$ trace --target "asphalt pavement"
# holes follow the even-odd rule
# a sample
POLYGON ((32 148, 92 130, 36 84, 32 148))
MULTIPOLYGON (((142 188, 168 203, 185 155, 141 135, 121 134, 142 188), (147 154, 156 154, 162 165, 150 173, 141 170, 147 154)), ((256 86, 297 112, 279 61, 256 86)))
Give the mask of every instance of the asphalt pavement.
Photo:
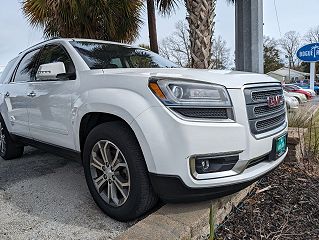
POLYGON ((28 147, 23 157, 19 159, 7 161, 0 158, 0 240, 12 239, 16 240, 37 239, 97 239, 101 238, 106 239, 113 239, 128 228, 132 224, 118 222, 110 218, 102 212, 95 204, 87 188, 82 167, 80 163, 52 155, 43 151, 28 147))

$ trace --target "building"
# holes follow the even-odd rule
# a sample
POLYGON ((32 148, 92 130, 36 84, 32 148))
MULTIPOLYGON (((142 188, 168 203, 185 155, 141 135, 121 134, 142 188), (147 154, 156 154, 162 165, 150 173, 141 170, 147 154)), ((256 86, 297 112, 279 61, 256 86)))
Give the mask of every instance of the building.
POLYGON ((289 68, 284 67, 279 69, 268 73, 266 74, 284 83, 298 82, 310 78, 310 74, 308 73, 301 72, 291 69, 289 74, 289 68), (290 75, 290 80, 289 78, 290 75))

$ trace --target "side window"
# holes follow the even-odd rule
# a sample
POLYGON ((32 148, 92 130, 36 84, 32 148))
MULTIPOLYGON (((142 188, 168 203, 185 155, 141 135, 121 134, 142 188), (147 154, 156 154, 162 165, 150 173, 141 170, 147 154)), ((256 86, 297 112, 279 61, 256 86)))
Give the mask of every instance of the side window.
POLYGON ((16 58, 12 60, 7 64, 7 65, 2 73, 0 77, 0 84, 2 84, 8 77, 8 75, 12 75, 13 70, 12 69, 17 60, 17 58, 16 58))
POLYGON ((71 59, 64 48, 62 46, 56 45, 49 45, 45 47, 44 48, 41 52, 41 53, 38 66, 45 64, 57 62, 63 62, 65 66, 66 70, 66 73, 75 73, 75 67, 71 59))
POLYGON ((14 82, 26 82, 31 81, 34 76, 35 70, 34 68, 37 61, 40 50, 38 49, 36 50, 35 50, 26 54, 20 62, 20 63, 16 71, 14 82))

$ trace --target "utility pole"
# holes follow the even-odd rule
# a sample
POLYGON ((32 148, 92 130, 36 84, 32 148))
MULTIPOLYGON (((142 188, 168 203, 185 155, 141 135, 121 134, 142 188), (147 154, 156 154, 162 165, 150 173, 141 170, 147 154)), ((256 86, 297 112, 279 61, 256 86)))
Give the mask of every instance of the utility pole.
POLYGON ((291 57, 288 55, 284 56, 287 58, 288 58, 289 63, 288 67, 289 71, 289 75, 287 76, 289 76, 288 83, 292 82, 291 81, 291 57))
POLYGON ((263 46, 263 0, 238 0, 235 2, 236 6, 235 14, 236 16, 236 60, 236 69, 240 71, 244 71, 260 73, 264 73, 263 46))
POLYGON ((311 62, 310 65, 310 89, 313 90, 314 90, 315 83, 316 77, 316 62, 311 62))

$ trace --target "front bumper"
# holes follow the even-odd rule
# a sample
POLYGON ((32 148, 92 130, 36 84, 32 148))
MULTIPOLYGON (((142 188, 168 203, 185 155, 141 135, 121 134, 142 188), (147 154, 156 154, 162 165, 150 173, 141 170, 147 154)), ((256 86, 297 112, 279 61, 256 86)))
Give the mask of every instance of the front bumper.
POLYGON ((287 101, 287 103, 289 107, 289 109, 298 109, 299 107, 299 102, 298 101, 294 101, 290 100, 292 101, 287 101))
MULTIPOLYGON (((164 175, 158 174, 150 173, 150 177, 152 185, 154 190, 161 198, 163 200, 167 202, 184 202, 201 201, 216 198, 235 193, 247 187, 278 167, 285 157, 287 153, 288 149, 287 149, 286 153, 281 157, 273 162, 261 171, 257 168, 261 167, 256 165, 255 169, 251 169, 250 173, 250 177, 246 176, 246 178, 239 181, 234 182, 236 183, 228 182, 222 186, 217 186, 202 188, 191 188, 187 186, 179 176, 164 175)), ((227 180, 225 177, 224 181, 227 180)), ((247 172, 242 174, 247 174, 247 172)), ((271 161, 267 162, 270 163, 271 161)))
POLYGON ((133 129, 141 129, 137 135, 139 141, 143 151, 154 189, 160 196, 166 200, 192 198, 192 195, 211 197, 237 191, 255 181, 277 167, 284 159, 287 152, 274 162, 273 158, 268 161, 262 161, 248 168, 248 165, 252 160, 268 154, 270 156, 273 149, 273 140, 278 137, 287 132, 287 123, 272 131, 257 135, 251 134, 247 118, 246 104, 242 92, 237 89, 228 89, 233 101, 234 114, 236 117, 235 121, 216 122, 202 121, 187 121, 178 117, 165 107, 152 107, 144 112, 132 123, 133 129), (194 177, 191 167, 190 161, 192 156, 205 154, 228 153, 233 152, 238 153, 239 161, 236 163, 243 168, 237 168, 221 173, 209 173, 194 177))

